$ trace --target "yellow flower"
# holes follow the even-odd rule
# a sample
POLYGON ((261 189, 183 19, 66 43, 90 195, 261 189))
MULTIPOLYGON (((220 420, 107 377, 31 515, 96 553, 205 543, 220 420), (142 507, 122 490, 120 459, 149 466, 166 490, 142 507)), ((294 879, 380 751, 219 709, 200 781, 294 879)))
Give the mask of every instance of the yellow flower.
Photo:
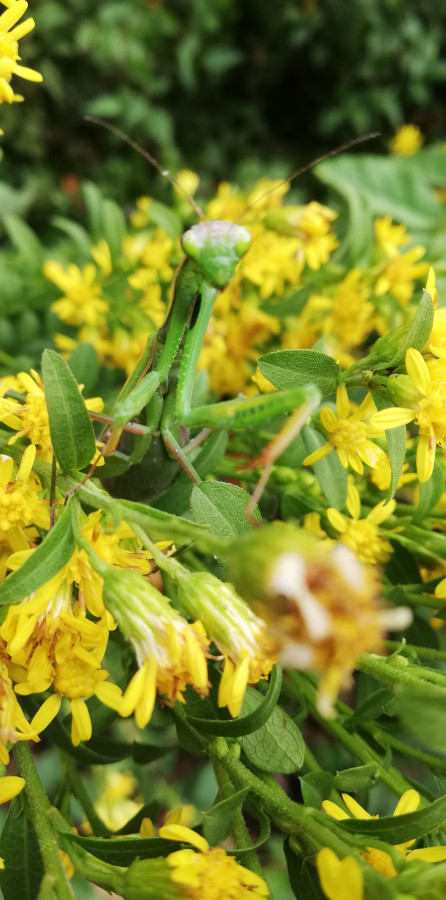
POLYGON ((105 240, 102 240, 96 245, 91 248, 91 254, 95 262, 102 270, 105 276, 111 275, 112 269, 112 263, 110 250, 109 246, 105 240))
POLYGON ((209 642, 200 623, 188 624, 184 618, 171 607, 167 599, 149 582, 135 571, 109 568, 104 575, 104 603, 135 651, 138 668, 125 690, 119 712, 124 718, 134 713, 137 726, 143 728, 151 718, 157 691, 165 696, 169 702, 184 702, 183 693, 189 683, 200 694, 205 695, 208 691, 207 665, 206 658, 209 642))
MULTIPOLYGON (((391 483, 391 466, 389 457, 386 453, 371 471, 370 476, 372 483, 381 491, 389 491, 391 483)), ((413 481, 417 478, 416 474, 408 472, 409 467, 409 463, 403 463, 402 472, 397 487, 402 488, 404 485, 413 481)))
POLYGON ((162 827, 158 832, 161 838, 190 843, 195 849, 184 849, 169 854, 165 860, 172 871, 171 880, 182 889, 187 900, 261 900, 269 895, 268 887, 261 877, 237 863, 234 857, 229 857, 222 847, 211 848, 204 838, 185 826, 170 824, 162 827))
POLYGON ((383 409, 372 416, 372 424, 387 430, 414 422, 418 426, 420 434, 416 457, 417 474, 420 482, 427 482, 432 474, 435 458, 436 445, 444 447, 446 443, 446 359, 431 359, 426 362, 420 352, 410 347, 406 353, 405 361, 407 376, 391 376, 388 384, 396 398, 407 399, 407 406, 397 406, 383 409))
MULTIPOLYGON (((177 173, 176 179, 181 188, 189 195, 193 196, 196 192, 198 188, 200 180, 198 174, 191 170, 183 169, 177 173)), ((181 193, 175 185, 174 187, 175 191, 181 194, 181 193)))
POLYGON ((322 889, 328 900, 363 900, 363 877, 361 869, 354 857, 348 856, 340 860, 330 848, 326 847, 320 850, 316 857, 316 864, 320 882, 322 889))
POLYGON ((35 728, 28 723, 20 706, 13 688, 12 680, 8 668, 10 660, 4 649, 4 642, 2 641, 0 647, 0 761, 3 765, 7 765, 9 761, 9 754, 6 744, 15 743, 19 740, 30 740, 39 741, 35 728))
POLYGON ((361 506, 359 494, 354 484, 350 479, 348 489, 346 507, 351 516, 350 520, 334 508, 327 509, 327 516, 331 525, 340 535, 340 540, 354 551, 360 561, 369 565, 382 564, 388 561, 393 551, 390 542, 379 533, 379 525, 392 514, 395 508, 395 499, 386 504, 383 500, 377 504, 365 518, 361 519, 361 506))
POLYGON ((216 197, 206 206, 206 216, 208 220, 214 220, 235 221, 241 216, 247 204, 247 197, 227 182, 223 182, 218 185, 216 197))
POLYGON ((207 571, 185 575, 178 580, 178 595, 180 603, 190 617, 197 619, 202 623, 209 638, 216 644, 224 659, 218 695, 218 703, 220 707, 227 706, 232 716, 238 716, 248 683, 256 683, 260 680, 267 677, 277 657, 275 644, 270 640, 263 620, 258 618, 236 592, 232 585, 224 583, 207 571))
POLYGON ((404 156, 410 156, 417 152, 423 144, 424 139, 418 126, 411 124, 400 126, 391 143, 391 151, 397 155, 404 156))
POLYGON ((389 293, 395 298, 402 307, 406 307, 412 296, 414 289, 414 281, 426 273, 429 265, 425 262, 419 262, 427 250, 423 246, 418 245, 401 254, 396 253, 384 263, 374 289, 376 296, 380 296, 389 293))
POLYGON ((131 771, 120 771, 104 766, 101 770, 101 790, 98 798, 95 803, 95 807, 102 820, 111 831, 117 831, 139 811, 143 805, 141 801, 133 798, 137 792, 138 782, 131 771))
POLYGON ((271 393, 276 391, 277 389, 260 371, 258 366, 255 373, 252 377, 252 381, 254 382, 261 393, 271 393))
POLYGON ((398 225, 394 224, 390 216, 375 219, 374 226, 375 236, 378 247, 383 250, 386 256, 392 257, 398 253, 398 248, 403 245, 408 243, 411 239, 410 235, 406 232, 406 228, 403 224, 398 225))
MULTIPOLYGON (((437 846, 412 850, 408 849, 414 844, 416 840, 411 840, 394 846, 408 861, 415 859, 423 860, 427 862, 438 862, 446 859, 446 846, 437 846)), ((369 864, 387 877, 395 877, 397 873, 390 855, 381 849, 369 848, 361 855, 369 864)), ((418 809, 420 801, 420 795, 415 789, 408 789, 400 798, 394 811, 393 816, 405 815, 418 809)), ((342 793, 344 802, 352 816, 357 819, 379 818, 373 817, 348 794, 342 793)), ((345 820, 351 817, 342 808, 332 801, 325 800, 322 804, 324 810, 331 817, 339 821, 345 820)))
POLYGON ((0 16, 0 103, 5 102, 10 103, 24 100, 22 96, 15 94, 10 84, 13 74, 26 80, 37 82, 43 81, 41 74, 20 64, 18 41, 32 30, 35 24, 34 20, 30 18, 17 25, 19 20, 28 8, 27 0, 1 0, 2 4, 8 8, 0 16))
MULTIPOLYGON (((136 228, 143 228, 150 222, 149 207, 150 209, 151 197, 144 196, 137 199, 136 204, 137 209, 130 214, 130 223, 136 228)), ((124 252, 128 252, 127 251, 124 247, 124 252)))
POLYGON ((298 258, 303 263, 307 263, 312 270, 316 271, 328 261, 330 255, 339 245, 337 238, 330 230, 332 223, 337 217, 337 213, 317 202, 313 201, 305 206, 295 207, 287 206, 267 214, 265 221, 266 226, 275 230, 280 234, 296 237, 299 243, 298 258))
POLYGON ((295 285, 299 283, 304 261, 298 259, 299 242, 296 238, 283 236, 276 234, 272 231, 266 231, 262 233, 258 233, 250 248, 240 265, 240 275, 258 287, 262 301, 274 295, 281 296, 287 284, 295 285))
POLYGON ((102 296, 102 285, 96 281, 97 271, 96 267, 92 262, 85 265, 82 270, 74 264, 70 264, 66 267, 55 261, 49 261, 44 264, 43 275, 63 291, 64 296, 51 304, 51 309, 57 314, 60 319, 70 325, 78 326, 84 323, 94 325, 103 321, 109 309, 109 304, 102 296))
MULTIPOLYGON (((24 403, 8 401, 9 405, 6 413, 0 413, 0 418, 17 433, 10 438, 9 443, 13 444, 22 437, 26 437, 37 450, 38 457, 51 462, 53 452, 49 424, 49 420, 43 383, 37 372, 31 369, 31 375, 25 372, 20 372, 17 376, 18 387, 25 395, 24 403)), ((101 412, 103 408, 103 400, 99 397, 87 399, 85 403, 87 409, 97 412, 101 412)))
POLYGON ((360 269, 352 269, 347 275, 337 286, 333 296, 328 296, 324 294, 311 294, 305 308, 306 316, 310 314, 318 323, 319 333, 325 335, 325 344, 327 353, 340 361, 341 365, 350 365, 354 359, 348 358, 344 364, 345 352, 361 344, 374 328, 376 324, 376 313, 374 305, 369 301, 371 289, 369 284, 364 280, 360 269))
POLYGON ((41 486, 37 477, 32 471, 36 453, 36 448, 32 444, 24 451, 21 463, 15 474, 16 464, 10 457, 3 457, 0 461, 0 540, 7 543, 13 550, 23 550, 29 547, 28 536, 25 529, 32 525, 48 530, 50 525, 50 519, 48 503, 40 498, 41 486))
POLYGON ((371 394, 367 394, 360 406, 352 413, 346 387, 341 385, 337 387, 336 400, 336 415, 330 407, 324 407, 320 414, 321 421, 329 437, 329 442, 316 450, 304 459, 304 465, 312 465, 329 454, 334 448, 337 452, 340 462, 345 469, 350 465, 357 474, 363 474, 363 462, 373 468, 384 457, 384 451, 377 445, 370 440, 370 436, 380 436, 383 432, 370 426, 370 420, 376 410, 371 394))

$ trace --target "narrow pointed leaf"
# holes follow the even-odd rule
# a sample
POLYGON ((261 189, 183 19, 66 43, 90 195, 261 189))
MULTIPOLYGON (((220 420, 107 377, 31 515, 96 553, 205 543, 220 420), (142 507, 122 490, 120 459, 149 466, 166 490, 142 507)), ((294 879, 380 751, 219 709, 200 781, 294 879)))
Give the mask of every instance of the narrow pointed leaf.
POLYGON ((65 472, 81 469, 88 465, 95 453, 95 440, 91 421, 78 385, 67 363, 53 350, 45 350, 42 356, 42 375, 44 384, 49 417, 50 430, 53 449, 60 467, 65 472))

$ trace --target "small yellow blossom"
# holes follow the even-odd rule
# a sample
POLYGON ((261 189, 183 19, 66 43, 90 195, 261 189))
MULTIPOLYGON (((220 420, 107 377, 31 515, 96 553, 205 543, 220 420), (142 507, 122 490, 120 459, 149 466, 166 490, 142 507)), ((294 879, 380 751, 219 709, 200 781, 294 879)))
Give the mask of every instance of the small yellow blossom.
POLYGON ((414 282, 428 271, 428 262, 419 262, 426 252, 425 247, 418 245, 401 254, 395 254, 384 263, 375 285, 374 291, 378 297, 388 293, 395 298, 402 307, 406 307, 414 293, 414 282))
POLYGON ((249 250, 240 265, 241 275, 258 287, 262 300, 266 300, 274 295, 281 296, 287 285, 295 285, 299 283, 304 261, 298 259, 299 242, 296 238, 282 236, 270 231, 266 231, 254 240, 249 250))
POLYGON ((185 703, 183 695, 188 683, 204 696, 208 691, 207 660, 209 641, 200 622, 189 625, 182 616, 171 607, 167 599, 149 582, 135 571, 109 568, 104 575, 104 604, 134 649, 138 668, 125 690, 119 712, 124 718, 134 713, 137 726, 143 728, 150 720, 155 702, 157 690, 171 703, 177 700, 185 703))
POLYGON ((351 855, 340 860, 330 848, 326 847, 319 851, 316 857, 316 864, 320 882, 323 891, 328 900, 363 900, 364 894, 363 878, 362 871, 357 861, 351 855))
POLYGON ((12 550, 23 550, 29 547, 28 535, 26 531, 32 524, 44 529, 49 529, 50 521, 48 502, 41 499, 41 487, 38 477, 31 471, 36 455, 36 448, 31 444, 24 452, 20 465, 16 471, 16 463, 9 457, 3 457, 0 461, 0 539, 1 543, 5 542, 12 550))
POLYGON ((394 224, 390 216, 375 219, 374 226, 375 236, 378 247, 383 251, 386 256, 391 257, 395 256, 399 251, 399 247, 403 246, 411 241, 411 236, 407 233, 406 226, 401 224, 394 224))
MULTIPOLYGON (((408 849, 414 844, 416 840, 411 840, 394 846, 408 861, 415 859, 423 860, 427 862, 438 862, 446 859, 446 846, 436 846, 412 850, 408 849)), ((369 864, 387 877, 395 877, 397 873, 390 855, 381 849, 369 848, 362 855, 369 864)), ((420 802, 420 795, 415 789, 408 789, 400 798, 394 811, 393 816, 405 815, 418 809, 420 802)), ((374 818, 353 798, 343 792, 342 797, 347 808, 352 816, 357 819, 367 819, 374 818)), ((329 800, 325 800, 322 804, 324 810, 331 817, 339 821, 351 818, 340 806, 329 800)))
POLYGON ((112 260, 109 246, 105 240, 102 240, 96 245, 91 248, 91 254, 95 262, 102 270, 104 276, 109 276, 112 271, 112 260))
POLYGON ((55 261, 49 261, 44 264, 43 275, 63 291, 64 296, 50 305, 52 309, 60 319, 70 325, 78 326, 84 324, 94 325, 103 321, 109 309, 109 302, 102 297, 102 286, 97 280, 97 268, 92 262, 85 265, 82 270, 74 264, 70 264, 66 267, 55 261))
MULTIPOLYGON (((389 491, 391 484, 391 465, 389 456, 386 453, 379 461, 375 467, 371 469, 370 476, 372 483, 381 491, 389 491)), ((406 484, 414 481, 417 477, 415 473, 408 472, 409 467, 409 463, 404 463, 402 469, 401 475, 398 483, 397 488, 401 488, 406 484)))
POLYGON ((331 231, 332 222, 337 218, 337 213, 313 200, 305 206, 296 207, 286 206, 267 214, 265 221, 266 226, 273 229, 282 235, 288 235, 297 238, 299 243, 298 257, 301 262, 307 264, 312 270, 317 271, 321 265, 327 263, 331 254, 339 245, 337 238, 331 231))
POLYGON ((352 414, 346 386, 338 386, 336 396, 336 415, 330 407, 324 407, 320 414, 321 421, 329 437, 329 442, 316 450, 305 458, 304 465, 312 465, 329 454, 334 448, 337 452, 340 462, 345 469, 350 465, 357 474, 363 474, 363 462, 373 468, 384 457, 384 451, 377 445, 370 440, 370 436, 380 436, 384 433, 370 425, 370 419, 377 410, 371 395, 367 394, 360 406, 352 414))
POLYGON ((259 900, 270 896, 267 885, 261 877, 237 863, 234 857, 229 857, 222 847, 211 848, 204 838, 185 826, 172 824, 161 827, 158 834, 162 838, 191 844, 195 849, 184 849, 169 854, 166 859, 168 866, 172 869, 171 880, 181 888, 187 900, 259 900))
MULTIPOLYGON (((191 196, 194 196, 198 188, 200 180, 198 174, 191 170, 183 169, 177 173, 176 179, 181 189, 191 196)), ((182 193, 175 185, 174 190, 178 193, 182 193)))
POLYGON ((10 659, 5 649, 3 640, 0 647, 0 761, 3 765, 7 765, 9 761, 9 753, 6 745, 9 743, 13 744, 20 740, 38 740, 36 729, 28 723, 20 706, 13 688, 12 680, 8 668, 10 664, 10 659))
POLYGON ((391 142, 391 151, 397 155, 404 156, 410 156, 417 152, 423 144, 424 139, 418 126, 412 124, 408 124, 400 127, 391 142))
POLYGON ((414 422, 418 426, 420 434, 418 441, 416 460, 417 472, 420 482, 427 482, 432 474, 435 458, 436 445, 443 447, 446 445, 446 359, 431 359, 426 362, 420 352, 410 347, 406 352, 405 361, 407 376, 391 376, 389 383, 396 398, 408 399, 407 406, 397 406, 384 409, 373 415, 372 424, 387 430, 414 422))
POLYGON ((136 210, 131 213, 130 218, 131 224, 136 228, 144 228, 150 223, 150 215, 149 211, 151 202, 151 197, 144 196, 137 199, 136 204, 136 210))
POLYGON ((327 510, 327 516, 331 525, 340 535, 340 540, 354 551, 360 561, 369 565, 387 563, 393 551, 390 542, 380 534, 379 527, 395 510, 395 499, 386 504, 384 500, 377 504, 365 518, 361 519, 361 505, 358 491, 352 480, 349 481, 346 507, 352 518, 348 518, 332 507, 327 510))
MULTIPOLYGON (((0 406, 0 419, 17 433, 10 438, 9 443, 13 444, 22 437, 26 437, 37 450, 37 456, 50 462, 53 454, 44 386, 42 381, 37 372, 31 369, 31 375, 23 371, 17 375, 18 389, 25 394, 24 403, 9 401, 6 411, 2 412, 0 406)), ((95 412, 102 412, 103 402, 100 397, 86 399, 85 404, 88 409, 95 412)))
POLYGON ((119 831, 142 807, 142 801, 134 798, 138 789, 138 782, 131 771, 122 771, 104 766, 101 770, 101 789, 95 807, 105 825, 112 831, 119 831))
POLYGON ((248 683, 255 683, 268 676, 277 657, 277 647, 268 635, 264 621, 255 615, 230 584, 224 583, 210 573, 201 572, 188 575, 178 580, 178 596, 181 604, 190 617, 197 619, 202 623, 208 636, 217 646, 224 657, 222 675, 219 686, 218 703, 220 707, 227 706, 232 716, 238 716, 248 683))
POLYGON ((9 0, 1 0, 3 6, 8 8, 0 15, 0 103, 5 102, 9 103, 22 101, 23 97, 14 93, 10 83, 14 74, 26 80, 37 82, 43 81, 41 74, 20 64, 18 41, 32 30, 36 23, 30 18, 19 24, 18 22, 28 8, 27 0, 17 0, 13 2, 9 0))

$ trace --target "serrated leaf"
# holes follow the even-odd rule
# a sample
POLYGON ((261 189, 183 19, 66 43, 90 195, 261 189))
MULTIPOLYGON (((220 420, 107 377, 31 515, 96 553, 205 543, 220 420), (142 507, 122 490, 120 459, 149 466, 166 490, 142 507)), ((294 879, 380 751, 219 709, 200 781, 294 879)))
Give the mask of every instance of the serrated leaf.
POLYGON ((211 846, 221 845, 229 834, 231 825, 235 812, 241 808, 243 802, 250 789, 246 787, 234 793, 231 787, 229 795, 215 804, 204 814, 203 821, 203 835, 211 846))
POLYGON ((389 816, 375 819, 361 820, 351 819, 339 821, 339 827, 344 828, 350 832, 359 833, 365 837, 385 841, 394 845, 421 837, 439 828, 446 820, 446 796, 443 796, 426 807, 404 815, 396 816, 389 816))
POLYGON ((0 585, 0 606, 7 606, 17 603, 25 597, 35 591, 57 574, 70 559, 75 549, 75 542, 72 530, 70 511, 67 507, 61 514, 52 530, 48 533, 40 545, 35 549, 30 557, 0 585))
POLYGON ((315 350, 279 350, 267 354, 257 360, 261 373, 278 389, 289 389, 312 384, 318 387, 322 395, 326 396, 336 391, 340 370, 338 365, 333 358, 315 350))
MULTIPOLYGON (((236 719, 219 719, 188 716, 188 722, 195 728, 201 732, 235 738, 255 732, 263 725, 274 712, 280 693, 282 682, 282 669, 277 665, 272 669, 267 694, 263 696, 253 689, 248 687, 242 708, 242 712, 247 710, 247 715, 241 715, 236 719), (245 702, 248 692, 258 697, 258 702, 251 701, 251 709, 246 709, 245 702)), ((202 701, 199 708, 203 708, 202 701)), ((246 700, 247 707, 250 704, 246 700)))
POLYGON ((433 510, 443 493, 444 487, 444 477, 442 468, 436 459, 432 474, 428 482, 420 483, 418 501, 414 517, 414 521, 420 521, 433 510))
MULTIPOLYGON (((274 710, 264 725, 259 729, 241 738, 240 742, 244 754, 253 765, 265 772, 280 774, 289 774, 299 770, 303 764, 305 747, 301 732, 293 721, 281 707, 276 706, 274 710)), ((247 688, 241 711, 246 713, 254 711, 261 703, 260 694, 251 688, 247 688)))
POLYGON ((300 782, 303 800, 305 805, 319 809, 321 808, 322 801, 328 798, 333 788, 334 778, 333 774, 325 771, 314 771, 300 777, 300 782))
MULTIPOLYGON (((313 469, 322 491, 331 506, 340 511, 345 505, 347 494, 347 470, 343 468, 335 451, 333 451, 324 458, 313 465, 313 469)), ((307 450, 308 455, 320 447, 326 442, 322 437, 312 426, 306 426, 302 432, 302 437, 307 450)))
POLYGON ((67 363, 54 351, 46 349, 42 356, 42 374, 47 404, 52 445, 58 462, 63 472, 82 469, 91 461, 95 453, 95 438, 90 418, 77 383, 67 363))
MULTIPOLYGON (((194 486, 191 498, 191 510, 194 521, 198 523, 207 524, 211 534, 224 539, 234 538, 250 530, 251 526, 246 515, 246 510, 251 499, 249 494, 240 487, 227 483, 208 481, 194 486)), ((261 517, 257 507, 254 512, 254 516, 260 523, 261 517)))
POLYGON ((0 856, 4 859, 5 867, 0 873, 0 886, 5 900, 37 900, 44 869, 39 846, 36 834, 24 811, 22 797, 16 797, 11 803, 6 821, 0 839, 0 856))

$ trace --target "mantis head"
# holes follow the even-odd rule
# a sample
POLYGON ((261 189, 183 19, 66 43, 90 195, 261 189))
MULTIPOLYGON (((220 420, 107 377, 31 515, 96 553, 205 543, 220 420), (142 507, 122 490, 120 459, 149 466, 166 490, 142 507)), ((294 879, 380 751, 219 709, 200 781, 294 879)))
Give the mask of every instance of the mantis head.
POLYGON ((221 290, 227 286, 233 278, 238 264, 240 260, 250 247, 252 239, 250 232, 245 228, 230 222, 216 220, 197 224, 186 231, 182 237, 182 246, 186 255, 198 263, 206 280, 216 288, 221 290))

